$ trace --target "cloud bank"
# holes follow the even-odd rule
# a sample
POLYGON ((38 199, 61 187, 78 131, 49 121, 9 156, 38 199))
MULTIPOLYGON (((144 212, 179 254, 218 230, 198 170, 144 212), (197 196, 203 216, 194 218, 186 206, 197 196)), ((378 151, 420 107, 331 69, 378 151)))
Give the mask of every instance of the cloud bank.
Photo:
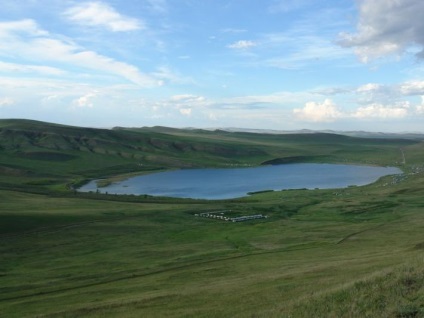
POLYGON ((374 59, 388 55, 400 55, 413 46, 419 50, 416 56, 422 60, 424 57, 424 20, 422 16, 424 11, 424 1, 420 0, 358 0, 359 12, 359 19, 356 33, 343 33, 339 42, 342 46, 354 48, 356 53, 362 62, 367 62, 374 59))

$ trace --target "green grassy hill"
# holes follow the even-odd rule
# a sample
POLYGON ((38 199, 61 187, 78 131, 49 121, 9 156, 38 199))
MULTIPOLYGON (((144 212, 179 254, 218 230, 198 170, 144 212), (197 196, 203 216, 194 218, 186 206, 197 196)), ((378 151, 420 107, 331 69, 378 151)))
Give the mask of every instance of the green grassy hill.
POLYGON ((419 140, 397 139, 368 139, 329 134, 275 135, 217 131, 167 129, 163 127, 139 128, 92 129, 21 120, 0 120, 0 317, 424 317, 424 143, 419 140), (65 186, 89 178, 174 168, 219 166, 223 167, 257 165, 269 162, 335 162, 399 166, 405 173, 401 176, 388 176, 371 185, 341 189, 262 192, 244 199, 216 201, 75 193, 65 186), (198 217, 194 214, 211 211, 230 211, 239 215, 266 214, 268 219, 236 223, 198 217))

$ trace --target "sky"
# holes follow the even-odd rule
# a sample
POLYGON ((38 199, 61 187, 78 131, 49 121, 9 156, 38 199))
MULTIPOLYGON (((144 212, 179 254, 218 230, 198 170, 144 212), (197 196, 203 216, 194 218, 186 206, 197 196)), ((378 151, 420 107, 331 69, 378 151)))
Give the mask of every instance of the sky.
POLYGON ((117 126, 131 127, 156 126, 208 128, 240 128, 286 130, 310 129, 354 130, 389 132, 424 132, 424 0, 142 0, 134 1, 112 0, 89 1, 59 0, 3 0, 0 15, 0 118, 25 118, 71 125, 107 128, 117 126))

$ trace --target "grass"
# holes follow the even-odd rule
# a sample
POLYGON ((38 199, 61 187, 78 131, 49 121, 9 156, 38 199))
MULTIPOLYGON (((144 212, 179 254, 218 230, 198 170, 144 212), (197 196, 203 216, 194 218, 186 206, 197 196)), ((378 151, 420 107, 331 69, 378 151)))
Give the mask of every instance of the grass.
MULTIPOLYGON (((330 190, 306 191, 289 191, 261 194, 262 199, 249 199, 236 203, 208 203, 192 205, 120 203, 66 198, 47 198, 43 196, 4 192, 2 210, 26 217, 40 218, 41 224, 33 224, 33 228, 17 226, 10 231, 15 235, 3 236, 1 275, 1 313, 9 317, 42 316, 62 317, 141 316, 201 316, 210 317, 258 315, 262 317, 277 316, 286 312, 301 316, 314 311, 324 297, 334 297, 334 301, 324 308, 319 309, 321 313, 334 311, 334 316, 338 316, 340 306, 350 303, 350 299, 341 298, 338 294, 374 277, 419 262, 423 225, 419 207, 424 201, 410 194, 406 199, 395 195, 390 198, 391 204, 384 202, 375 185, 367 197, 362 197, 360 189, 350 189, 337 196, 330 190), (257 211, 269 210, 271 217, 263 221, 238 224, 193 217, 193 212, 221 208, 236 208, 240 206, 257 211), (356 218, 356 212, 358 206, 370 207, 366 217, 356 218), (284 214, 287 209, 293 212, 290 217, 284 214), (31 206, 30 211, 23 212, 25 206, 31 206), (48 208, 46 201, 54 206, 48 208)), ((382 317, 374 306, 374 300, 370 299, 368 304, 363 304, 373 315, 382 317)), ((394 309, 399 310, 410 303, 404 302, 394 309)), ((391 297, 383 287, 382 297, 391 297)), ((418 276, 422 267, 414 265, 418 276)), ((411 304, 416 307, 422 303, 418 300, 411 304)), ((394 187, 391 191, 402 188, 403 184, 394 187)))
MULTIPOLYGON (((13 150, 2 150, 0 157, 2 164, 2 187, 0 194, 0 317, 320 317, 424 317, 424 299, 423 278, 424 224, 423 220, 424 194, 423 145, 415 141, 386 140, 382 141, 319 135, 315 138, 244 134, 238 133, 177 131, 161 129, 166 138, 183 137, 187 144, 193 138, 221 144, 255 144, 269 159, 298 156, 327 156, 331 162, 347 158, 348 162, 394 164, 399 160, 399 144, 403 147, 407 163, 402 167, 407 173, 403 178, 388 176, 369 186, 322 190, 296 190, 264 192, 242 199, 217 201, 173 199, 73 193, 61 186, 68 182, 99 175, 101 168, 114 167, 111 171, 117 174, 129 171, 122 168, 132 164, 130 159, 117 155, 72 150, 64 152, 77 158, 61 161, 21 157, 13 150), (269 218, 249 222, 235 223, 195 217, 195 213, 229 210, 244 214, 266 214, 269 218)), ((258 164, 257 159, 240 156, 237 160, 240 164, 258 164)), ((189 154, 186 161, 204 156, 206 165, 212 157, 203 153, 189 154)), ((68 128, 74 135, 77 130, 56 125, 62 135, 68 128)), ((29 129, 28 122, 20 123, 20 129, 29 129)), ((145 133, 137 130, 129 132, 136 135, 145 133)), ((15 125, 0 122, 0 127, 15 125)))
MULTIPOLYGON (((389 270, 383 270, 361 280, 340 287, 334 291, 313 295, 307 303, 298 304, 294 303, 290 309, 291 317, 304 317, 313 312, 316 317, 375 317, 376 313, 381 317, 420 317, 424 316, 424 274, 422 267, 424 260, 420 257, 409 262, 409 264, 395 267, 389 270)), ((280 314, 284 315, 284 308, 280 314)))

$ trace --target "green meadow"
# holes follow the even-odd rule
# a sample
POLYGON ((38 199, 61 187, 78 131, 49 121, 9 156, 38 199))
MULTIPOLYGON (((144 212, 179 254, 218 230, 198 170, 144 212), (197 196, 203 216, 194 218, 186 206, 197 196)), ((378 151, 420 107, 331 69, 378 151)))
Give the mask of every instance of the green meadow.
POLYGON ((280 135, 198 130, 180 130, 161 127, 140 128, 89 129, 22 120, 0 120, 0 317, 424 317, 424 142, 418 138, 358 138, 332 134, 292 134, 280 135), (131 175, 171 169, 198 167, 240 167, 293 162, 318 162, 398 166, 405 172, 399 176, 387 176, 368 186, 321 190, 290 190, 258 193, 241 199, 215 201, 150 197, 143 195, 122 196, 92 193, 78 193, 74 188, 88 179, 104 177, 111 181, 131 175), (269 218, 236 223, 194 216, 200 213, 231 210, 238 215, 264 214, 269 218))

